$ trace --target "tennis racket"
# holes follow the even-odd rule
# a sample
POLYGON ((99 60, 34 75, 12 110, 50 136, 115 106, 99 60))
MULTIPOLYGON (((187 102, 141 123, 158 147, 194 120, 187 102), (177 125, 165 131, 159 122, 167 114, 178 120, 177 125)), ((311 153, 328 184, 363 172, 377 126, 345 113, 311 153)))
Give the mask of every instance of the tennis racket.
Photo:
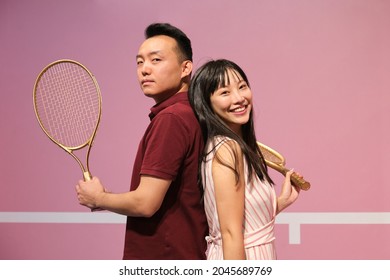
MULTIPOLYGON (((269 147, 259 142, 257 142, 257 143, 264 158, 266 165, 275 170, 279 172, 285 176, 287 174, 286 173, 290 170, 285 167, 285 159, 281 154, 269 147)), ((299 176, 294 172, 291 176, 291 181, 293 185, 305 191, 310 189, 310 183, 299 176)))
POLYGON ((35 82, 33 90, 33 101, 35 113, 40 126, 46 135, 57 145, 68 153, 76 160, 80 167, 85 181, 91 180, 91 174, 89 170, 89 157, 93 141, 95 137, 100 120, 101 114, 101 94, 97 81, 91 72, 84 66, 78 62, 72 60, 64 59, 53 62, 45 67, 40 73, 35 82), (86 147, 85 161, 83 165, 80 159, 74 152, 86 147))

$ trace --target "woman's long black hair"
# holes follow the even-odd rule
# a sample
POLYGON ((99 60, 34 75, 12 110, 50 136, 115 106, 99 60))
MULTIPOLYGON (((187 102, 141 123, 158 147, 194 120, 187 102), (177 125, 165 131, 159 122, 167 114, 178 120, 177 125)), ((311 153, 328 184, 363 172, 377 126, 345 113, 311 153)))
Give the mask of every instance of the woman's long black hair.
MULTIPOLYGON (((213 139, 216 136, 225 136, 234 140, 238 143, 248 164, 248 181, 250 181, 254 171, 261 181, 266 181, 273 185, 272 179, 268 176, 267 167, 257 143, 253 120, 253 110, 251 111, 249 121, 242 126, 242 138, 230 129, 218 115, 214 113, 211 104, 210 97, 218 88, 223 87, 229 84, 228 71, 231 70, 241 76, 249 88, 249 82, 245 73, 238 65, 231 61, 224 59, 212 60, 206 63, 198 69, 192 79, 188 93, 189 101, 201 126, 204 143, 206 144, 209 139, 213 139)), ((223 163, 219 158, 221 163, 233 170, 236 176, 237 182, 239 176, 237 166, 233 167, 223 163)), ((205 160, 208 152, 205 149, 199 163, 199 175, 201 174, 200 165, 203 160, 205 160)), ((234 161, 238 164, 238 159, 234 161)))

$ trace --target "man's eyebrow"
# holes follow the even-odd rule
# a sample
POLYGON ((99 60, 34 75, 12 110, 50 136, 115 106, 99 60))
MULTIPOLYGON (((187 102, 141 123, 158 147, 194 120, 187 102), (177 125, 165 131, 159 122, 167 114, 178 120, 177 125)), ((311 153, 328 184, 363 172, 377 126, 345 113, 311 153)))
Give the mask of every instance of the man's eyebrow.
MULTIPOLYGON (((156 54, 160 54, 162 52, 159 50, 155 50, 157 51, 153 51, 147 54, 146 56, 151 56, 156 54)), ((137 54, 136 57, 136 59, 141 58, 145 57, 143 56, 145 55, 137 54)))

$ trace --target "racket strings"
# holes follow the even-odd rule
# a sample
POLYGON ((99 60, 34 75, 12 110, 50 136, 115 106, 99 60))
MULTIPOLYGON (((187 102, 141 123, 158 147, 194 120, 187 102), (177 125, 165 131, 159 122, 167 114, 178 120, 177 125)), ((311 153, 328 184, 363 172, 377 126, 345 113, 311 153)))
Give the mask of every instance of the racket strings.
POLYGON ((261 151, 262 154, 265 160, 275 163, 275 164, 284 165, 284 158, 279 157, 279 156, 274 153, 273 153, 269 150, 263 147, 260 147, 261 151))
POLYGON ((92 136, 99 120, 100 110, 100 99, 98 91, 92 78, 86 70, 75 64, 66 62, 57 64, 47 69, 41 77, 37 87, 35 101, 38 116, 42 125, 49 135, 56 141, 67 147, 78 147, 85 144, 92 136))

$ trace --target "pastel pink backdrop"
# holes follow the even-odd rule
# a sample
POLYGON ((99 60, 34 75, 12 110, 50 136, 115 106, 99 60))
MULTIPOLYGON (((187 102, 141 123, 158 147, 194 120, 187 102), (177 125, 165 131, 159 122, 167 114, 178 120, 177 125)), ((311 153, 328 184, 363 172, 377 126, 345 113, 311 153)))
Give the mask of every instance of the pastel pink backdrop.
MULTIPOLYGON (((260 1, 204 0, 193 1, 173 0, 160 1, 84 0, 53 1, 49 0, 1 0, 0 5, 0 92, 2 99, 0 103, 0 214, 14 213, 89 213, 77 203, 74 187, 82 175, 74 160, 48 140, 37 123, 32 106, 32 88, 38 74, 48 63, 61 58, 75 59, 89 67, 99 82, 103 97, 102 121, 90 159, 91 172, 99 177, 113 192, 126 192, 129 187, 132 164, 138 143, 148 122, 148 113, 153 101, 143 96, 138 86, 135 73, 135 55, 142 40, 144 28, 152 22, 169 22, 183 29, 193 41, 195 68, 211 58, 229 58, 243 67, 250 79, 256 102, 256 128, 259 140, 275 148, 286 156, 288 165, 303 174, 313 184, 310 191, 301 193, 300 199, 285 213, 319 215, 349 213, 359 221, 351 223, 333 222, 318 224, 312 222, 300 225, 300 242, 293 244, 289 241, 290 228, 279 222, 276 227, 278 259, 390 259, 390 225, 388 219, 372 224, 359 220, 361 213, 386 214, 390 211, 389 197, 390 139, 389 125, 390 115, 390 2, 379 0, 293 0, 260 1)), ((55 222, 0 222, 0 259, 121 259, 125 223, 65 223, 60 218, 55 222)), ((272 171, 278 190, 282 177, 272 171)))

